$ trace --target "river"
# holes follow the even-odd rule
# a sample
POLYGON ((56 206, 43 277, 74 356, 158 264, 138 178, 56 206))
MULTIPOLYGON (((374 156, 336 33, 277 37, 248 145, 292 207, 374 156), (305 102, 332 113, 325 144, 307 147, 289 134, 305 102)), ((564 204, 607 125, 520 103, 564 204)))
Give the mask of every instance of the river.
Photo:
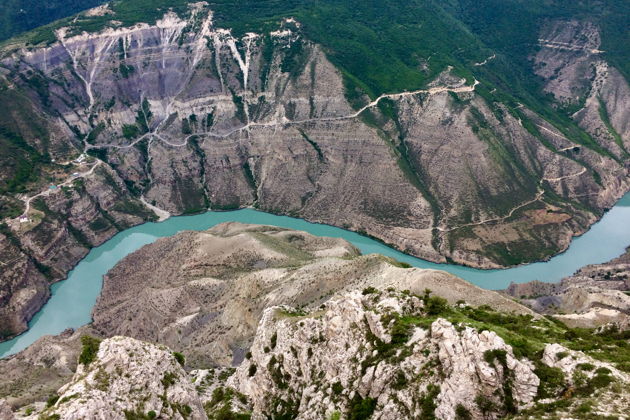
POLYGON ((278 216, 250 209, 246 209, 227 212, 209 212, 197 215, 173 217, 161 223, 147 223, 121 232, 100 246, 93 249, 69 274, 67 279, 51 286, 51 298, 29 323, 29 330, 14 339, 0 343, 0 357, 8 356, 22 350, 44 335, 57 334, 68 328, 76 328, 91 322, 91 311, 101 290, 103 275, 125 256, 161 237, 171 236, 183 230, 205 230, 217 224, 230 221, 258 224, 272 225, 306 231, 314 235, 344 238, 359 248, 364 254, 378 253, 392 257, 417 267, 445 270, 481 287, 488 289, 504 289, 512 282, 525 282, 533 280, 556 282, 573 273, 585 265, 606 262, 622 254, 630 242, 630 193, 628 193, 585 234, 574 239, 566 252, 547 261, 501 270, 480 270, 457 265, 433 263, 404 254, 381 243, 353 232, 326 225, 309 223, 303 220, 284 216, 278 216))

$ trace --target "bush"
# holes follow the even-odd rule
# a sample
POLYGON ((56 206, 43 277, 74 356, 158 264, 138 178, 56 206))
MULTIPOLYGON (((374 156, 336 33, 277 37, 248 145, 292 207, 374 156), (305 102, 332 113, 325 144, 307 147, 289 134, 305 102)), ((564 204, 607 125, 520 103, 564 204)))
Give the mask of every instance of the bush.
POLYGON ((178 363, 183 367, 185 364, 185 357, 182 353, 178 352, 173 352, 173 355, 178 363))
POLYGON ((363 288, 362 294, 365 295, 377 293, 378 291, 377 289, 371 286, 364 289, 363 288))
POLYGON ((435 296, 427 299, 425 305, 426 311, 428 315, 439 315, 447 311, 449 307, 448 302, 446 299, 439 297, 435 296))
POLYGON ((59 399, 60 398, 59 396, 55 394, 56 395, 52 395, 47 399, 46 406, 47 407, 51 407, 55 405, 59 399))
POLYGON ((373 398, 368 397, 366 398, 362 398, 357 394, 351 401, 348 416, 348 420, 364 420, 370 418, 374 411, 376 407, 377 401, 373 398))
POLYGON ((101 340, 90 336, 85 336, 81 337, 82 351, 79 357, 79 363, 83 364, 87 366, 93 361, 94 361, 98 352, 100 346, 101 340))
POLYGON ((582 363, 577 365, 577 368, 581 370, 588 371, 592 371, 595 367, 593 364, 587 363, 582 363))
POLYGON ((541 362, 537 362, 534 372, 540 379, 540 385, 538 389, 537 396, 538 399, 542 399, 555 397, 561 393, 566 386, 565 381, 565 376, 563 372, 560 368, 550 367, 541 362))
POLYGON ((612 373, 611 370, 605 367, 600 367, 596 369, 595 373, 599 375, 608 375, 612 373))
POLYGON ((336 382, 332 385, 332 390, 335 395, 340 395, 343 391, 344 388, 343 387, 340 381, 336 382))
POLYGON ((257 371, 257 365, 255 364, 251 364, 249 368, 248 373, 249 377, 250 377, 254 376, 257 371))
POLYGON ((394 379, 393 386, 393 388, 399 390, 403 388, 407 385, 408 381, 408 380, 405 374, 402 370, 398 370, 398 371, 394 379))
POLYGON ((461 404, 457 404, 455 412, 456 416, 455 418, 458 420, 472 420, 472 416, 469 410, 461 404))
POLYGON ((497 409, 496 405, 489 399, 483 395, 479 394, 475 399, 475 402, 481 412, 484 414, 490 413, 496 411, 497 409))

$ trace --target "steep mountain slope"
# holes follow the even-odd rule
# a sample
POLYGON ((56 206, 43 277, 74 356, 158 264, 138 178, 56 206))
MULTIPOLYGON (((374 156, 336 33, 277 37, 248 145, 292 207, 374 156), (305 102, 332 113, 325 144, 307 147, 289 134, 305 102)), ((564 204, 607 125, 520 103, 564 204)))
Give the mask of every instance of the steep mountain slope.
MULTIPOLYGON (((0 85, 0 142, 10 152, 2 156, 0 212, 6 225, 3 248, 32 265, 0 266, 3 309, 22 288, 39 297, 32 301, 20 300, 16 305, 37 307, 45 296, 42 279, 25 281, 27 267, 35 267, 51 280, 58 280, 88 249, 123 228, 153 218, 153 206, 174 214, 252 206, 268 211, 294 215, 368 233, 407 252, 435 261, 449 260, 481 267, 497 267, 545 258, 565 248, 573 234, 581 233, 628 189, 628 106, 630 94, 623 67, 615 67, 624 48, 602 53, 600 43, 611 45, 609 21, 598 15, 543 16, 527 8, 527 23, 537 22, 519 53, 471 23, 477 15, 463 5, 416 2, 401 9, 399 1, 354 3, 350 1, 302 2, 245 2, 219 1, 208 4, 161 0, 149 7, 144 1, 118 1, 6 42, 2 50, 0 85), (94 200, 106 188, 115 200, 94 200), (54 247, 42 246, 55 237, 54 247), (78 214, 90 207, 87 217, 78 214)), ((12 320, 1 327, 7 337, 23 328, 23 320, 12 320)), ((608 2, 605 11, 618 11, 618 2, 608 2)), ((485 10, 478 19, 492 20, 485 10)))

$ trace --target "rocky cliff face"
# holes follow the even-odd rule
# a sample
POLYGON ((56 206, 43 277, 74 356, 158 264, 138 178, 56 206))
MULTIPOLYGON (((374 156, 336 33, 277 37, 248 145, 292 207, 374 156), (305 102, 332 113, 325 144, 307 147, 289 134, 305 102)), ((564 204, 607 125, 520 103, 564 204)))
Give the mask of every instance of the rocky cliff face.
MULTIPOLYGON (((484 84, 458 78, 447 67, 426 89, 371 98, 351 87, 320 47, 304 37, 299 21, 284 19, 277 31, 239 36, 215 25, 211 11, 199 2, 179 16, 169 11, 153 25, 120 26, 111 10, 102 7, 97 13, 112 19, 108 29, 98 33, 77 33, 74 27, 60 28, 47 47, 29 48, 12 44, 3 51, 1 78, 6 103, 20 103, 20 114, 9 108, 15 122, 11 128, 39 153, 54 160, 42 165, 41 177, 26 184, 24 194, 7 194, 7 199, 26 202, 25 215, 38 225, 25 234, 13 211, 6 219, 26 256, 51 269, 53 280, 62 277, 88 249, 122 228, 151 218, 147 205, 175 214, 253 206, 266 211, 288 214, 368 233, 414 255, 436 261, 450 260, 481 267, 495 267, 545 258, 567 247, 572 235, 582 232, 628 189, 626 146, 629 141, 627 126, 628 84, 618 72, 599 57, 597 27, 585 23, 553 21, 541 33, 541 52, 534 58, 538 75, 549 80, 547 88, 564 105, 571 91, 586 105, 573 116, 592 137, 551 124, 533 109, 506 104, 493 97, 484 84), (28 199, 53 183, 67 182, 73 174, 90 181, 67 197, 67 189, 47 192, 38 208, 28 199), (71 161, 85 151, 96 159, 84 165, 71 161), (588 66, 599 68, 594 80, 588 66), (37 122, 37 134, 27 122, 37 122), (113 202, 123 214, 114 214, 113 202)), ((46 297, 42 281, 37 282, 36 298, 20 304, 19 316, 6 327, 10 336, 46 297)), ((22 267, 7 270, 2 286, 7 296, 16 294, 15 279, 24 276, 22 267)))
POLYGON ((0 252, 3 258, 0 268, 0 331, 5 339, 26 330, 27 323, 49 297, 49 287, 51 283, 65 278, 67 272, 75 266, 89 251, 91 247, 99 245, 119 231, 155 218, 154 213, 130 194, 122 180, 108 166, 98 165, 82 178, 77 177, 67 185, 54 189, 49 189, 42 195, 32 200, 26 222, 12 221, 11 228, 6 228, 0 236, 0 252))
MULTIPOLYGON (((337 295, 311 312, 283 305, 264 310, 251 349, 238 369, 214 368, 189 371, 184 356, 165 347, 119 336, 103 340, 84 338, 75 375, 45 404, 30 404, 13 411, 0 399, 0 409, 6 419, 55 418, 59 419, 100 418, 216 419, 220 418, 397 419, 401 418, 474 419, 502 418, 508 415, 514 418, 531 418, 542 413, 561 417, 589 413, 594 415, 623 416, 630 394, 628 374, 608 364, 558 344, 546 344, 534 361, 524 357, 495 332, 470 326, 470 320, 448 321, 454 313, 473 314, 476 310, 460 305, 450 309, 438 297, 371 288, 337 295)), ((546 329, 550 324, 535 320, 537 328, 546 329)))

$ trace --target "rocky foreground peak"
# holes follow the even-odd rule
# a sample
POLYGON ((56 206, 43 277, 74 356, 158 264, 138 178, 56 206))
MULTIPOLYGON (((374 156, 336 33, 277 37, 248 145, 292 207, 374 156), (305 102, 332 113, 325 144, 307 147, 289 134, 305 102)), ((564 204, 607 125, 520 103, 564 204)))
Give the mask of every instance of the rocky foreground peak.
POLYGON ((424 301, 416 296, 393 292, 375 293, 350 292, 326 303, 322 309, 306 316, 284 308, 270 308, 264 314, 249 358, 228 382, 250 398, 254 413, 261 418, 289 416, 300 419, 329 418, 346 413, 351 417, 358 412, 372 412, 373 418, 384 419, 419 418, 435 415, 439 418, 451 419, 456 417, 456 412, 466 412, 477 417, 484 417, 476 401, 483 400, 493 407, 490 411, 497 415, 516 408, 525 408, 534 400, 539 383, 532 362, 516 360, 510 346, 494 333, 456 326, 442 317, 432 321, 425 316, 432 301, 424 301))
MULTIPOLYGON (((185 371, 185 357, 163 346, 119 336, 100 341, 90 337, 84 338, 78 368, 72 379, 48 403, 48 407, 30 406, 15 413, 16 418, 42 419, 72 419, 91 418, 114 419, 355 419, 463 419, 490 419, 528 416, 549 412, 564 416, 585 408, 597 414, 623 416, 628 402, 629 375, 606 363, 556 343, 544 345, 539 360, 531 360, 493 331, 472 325, 473 315, 481 310, 461 304, 450 306, 442 299, 427 292, 421 296, 405 291, 368 289, 344 292, 309 312, 286 306, 271 307, 264 311, 251 348, 238 368, 201 369, 185 371)), ((541 330, 545 321, 531 321, 541 330)))

